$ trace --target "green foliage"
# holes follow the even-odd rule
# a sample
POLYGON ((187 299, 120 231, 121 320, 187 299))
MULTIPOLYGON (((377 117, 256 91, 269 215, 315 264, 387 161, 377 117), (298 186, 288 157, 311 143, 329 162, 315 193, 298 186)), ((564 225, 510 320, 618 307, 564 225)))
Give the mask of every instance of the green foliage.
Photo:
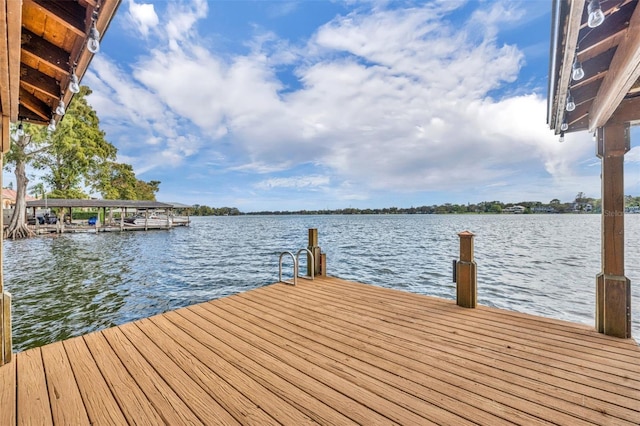
POLYGON ((159 189, 160 181, 153 181, 145 182, 141 180, 137 180, 135 187, 136 197, 137 200, 149 200, 156 201, 155 195, 159 189))
POLYGON ((67 198, 73 198, 79 195, 87 196, 80 190, 84 180, 88 178, 107 161, 115 159, 117 149, 105 139, 105 134, 99 127, 99 120, 96 113, 86 100, 86 96, 92 93, 88 87, 82 86, 80 92, 75 95, 67 110, 65 117, 60 122, 57 128, 49 137, 50 148, 38 155, 33 164, 36 168, 45 170, 44 180, 52 189, 56 197, 67 198))
POLYGON ((191 216, 234 216, 242 214, 237 208, 233 207, 227 207, 217 208, 211 207, 204 205, 200 205, 196 204, 190 212, 191 216))
POLYGON ((135 174, 131 165, 107 161, 97 167, 91 175, 92 188, 101 194, 104 199, 141 200, 147 200, 156 201, 155 195, 159 189, 160 181, 155 181, 145 182, 136 178, 135 174))

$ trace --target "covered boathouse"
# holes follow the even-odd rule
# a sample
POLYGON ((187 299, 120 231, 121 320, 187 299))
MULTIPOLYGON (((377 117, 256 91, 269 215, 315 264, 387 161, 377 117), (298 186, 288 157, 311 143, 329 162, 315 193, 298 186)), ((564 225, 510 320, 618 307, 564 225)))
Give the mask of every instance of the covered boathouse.
MULTIPOLYGON (((10 296, 3 291, 2 327, 3 355, 0 370, 0 424, 171 424, 342 424, 487 424, 640 425, 640 351, 628 328, 629 284, 623 269, 623 218, 603 216, 603 271, 598 277, 597 328, 476 305, 472 233, 461 233, 460 260, 456 263, 458 292, 457 302, 326 277, 324 261, 315 280, 299 280, 296 286, 280 283, 18 353, 11 354, 10 296)), ((639 1, 602 2, 603 22, 595 30, 587 29, 596 1, 554 0, 549 109, 549 124, 557 133, 586 130, 597 132, 599 153, 603 160, 603 203, 613 212, 622 206, 622 156, 628 148, 628 126, 640 109, 634 97, 640 62, 639 1), (573 82, 568 77, 576 53, 584 67, 584 83, 573 82), (563 109, 570 91, 576 105, 567 115, 563 109)), ((69 70, 55 71, 57 52, 59 70, 78 58, 80 77, 90 58, 83 46, 89 27, 86 18, 100 4, 99 27, 103 31, 114 13, 118 1, 49 2, 40 0, 0 0, 0 63, 3 152, 9 147, 8 123, 29 116, 47 122, 58 93, 47 101, 36 82, 27 78, 36 69, 66 85, 69 70), (39 45, 41 57, 35 60, 28 39, 39 45), (76 40, 67 47, 53 45, 59 40, 76 40)), ((310 232, 309 250, 319 254, 317 233, 310 232)))

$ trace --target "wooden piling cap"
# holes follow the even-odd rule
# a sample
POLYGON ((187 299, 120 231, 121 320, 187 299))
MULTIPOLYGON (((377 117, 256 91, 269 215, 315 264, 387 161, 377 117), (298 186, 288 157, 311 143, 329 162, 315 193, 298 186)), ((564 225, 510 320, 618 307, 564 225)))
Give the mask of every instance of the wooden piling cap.
POLYGON ((461 232, 457 235, 460 237, 473 237, 475 234, 467 230, 461 232))

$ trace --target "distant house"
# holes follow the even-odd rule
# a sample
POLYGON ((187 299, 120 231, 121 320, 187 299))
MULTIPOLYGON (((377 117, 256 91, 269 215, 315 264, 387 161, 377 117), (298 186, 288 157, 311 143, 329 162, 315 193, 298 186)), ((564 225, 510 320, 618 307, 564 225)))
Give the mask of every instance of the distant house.
POLYGON ((520 214, 524 213, 526 209, 525 207, 520 205, 515 205, 517 206, 512 206, 504 208, 502 211, 504 213, 509 213, 520 214))
MULTIPOLYGON (((15 190, 7 188, 2 188, 2 209, 13 209, 15 205, 17 196, 17 192, 15 190)), ((38 199, 31 196, 26 195, 26 201, 32 201, 38 199)))
POLYGON ((573 206, 573 211, 576 212, 592 212, 593 208, 593 206, 589 203, 574 203, 573 206))
POLYGON ((549 205, 545 206, 537 206, 532 208, 532 212, 535 213, 556 213, 556 209, 549 205))

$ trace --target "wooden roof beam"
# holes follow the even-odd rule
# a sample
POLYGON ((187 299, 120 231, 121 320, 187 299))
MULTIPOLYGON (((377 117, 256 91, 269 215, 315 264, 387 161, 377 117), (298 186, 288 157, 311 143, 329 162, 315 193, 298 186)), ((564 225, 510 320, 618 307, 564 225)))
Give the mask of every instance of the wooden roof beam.
POLYGON ((19 119, 22 121, 27 122, 31 124, 46 125, 49 123, 49 120, 44 120, 37 114, 36 114, 21 104, 19 111, 19 119))
POLYGON ((636 4, 626 4, 609 14, 605 21, 607 23, 595 28, 590 28, 587 26, 581 29, 578 38, 579 46, 577 46, 579 60, 583 62, 619 44, 624 35, 624 31, 628 28, 629 23, 626 17, 636 4))
POLYGON ((54 98, 59 98, 61 94, 60 87, 56 79, 45 74, 22 63, 21 70, 21 77, 22 75, 21 83, 28 88, 39 91, 45 95, 54 98))
POLYGON ((52 115, 51 107, 27 91, 21 88, 20 93, 20 102, 24 107, 28 109, 34 113, 44 121, 49 121, 52 115))
POLYGON ((23 0, 27 3, 31 3, 33 6, 38 7, 44 12, 46 16, 57 21, 73 32, 82 37, 86 36, 86 25, 84 21, 84 17, 87 10, 78 3, 74 1, 61 1, 39 0, 23 0))
MULTIPOLYGON (((632 16, 625 36, 618 47, 598 93, 594 100, 590 114, 589 130, 593 131, 597 128, 604 126, 614 113, 630 89, 636 82, 640 76, 640 7, 636 7, 632 16)), ((640 109, 636 112, 640 119, 640 109)))
POLYGON ((32 57, 37 60, 46 62, 46 63, 60 72, 66 74, 70 72, 70 60, 69 53, 64 50, 41 38, 27 29, 23 29, 22 33, 22 53, 32 57))
POLYGON ((10 117, 10 121, 16 121, 18 116, 19 102, 18 94, 20 79, 20 53, 18 48, 20 43, 20 33, 22 25, 22 16, 21 3, 17 1, 5 0, 0 0, 0 48, 0 104, 2 115, 10 117))

